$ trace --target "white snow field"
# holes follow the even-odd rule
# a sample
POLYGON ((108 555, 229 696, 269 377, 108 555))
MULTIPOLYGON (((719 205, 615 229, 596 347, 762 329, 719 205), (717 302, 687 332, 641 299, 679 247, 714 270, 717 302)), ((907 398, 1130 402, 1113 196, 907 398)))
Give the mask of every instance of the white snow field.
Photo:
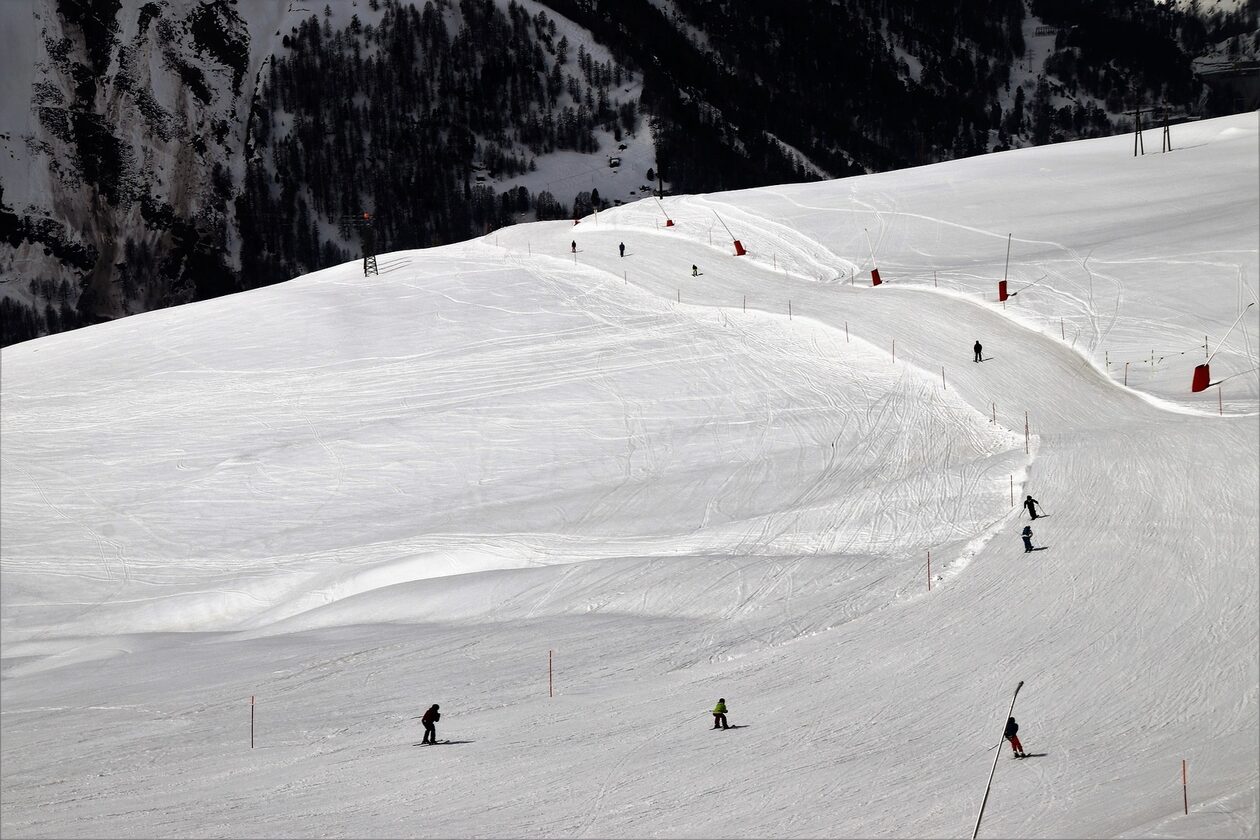
POLYGON ((581 221, 519 225, 461 245, 381 256, 379 277, 349 263, 276 286, 19 344, 2 351, 0 835, 10 837, 970 837, 995 752, 1001 750, 981 837, 1256 837, 1260 827, 1260 448, 1257 279, 1260 275, 1260 122, 1255 113, 1172 128, 1175 151, 1133 158, 1131 136, 1050 146, 847 180, 637 202, 581 221), (1014 761, 999 736, 1017 681, 1026 681, 1014 711, 1029 759, 1014 761), (1043 502, 1030 555, 1019 540, 1026 494, 1043 502), (418 714, 441 703, 440 745, 421 747, 418 714), (1210 354, 1213 388, 1191 394, 1192 369, 1210 354), (722 696, 737 730, 712 732, 709 711, 722 696), (867 230, 885 284, 871 288, 867 230), (1004 270, 1015 298, 995 302, 1004 270), (736 258, 724 224, 750 251, 736 258))

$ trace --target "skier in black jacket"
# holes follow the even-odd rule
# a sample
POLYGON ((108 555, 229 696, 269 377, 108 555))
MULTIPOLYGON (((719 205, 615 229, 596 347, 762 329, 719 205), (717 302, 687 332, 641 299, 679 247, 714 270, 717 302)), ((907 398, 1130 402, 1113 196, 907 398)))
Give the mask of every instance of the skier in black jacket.
POLYGON ((421 719, 425 730, 422 740, 422 744, 436 744, 436 737, 435 724, 440 720, 439 705, 434 703, 424 714, 421 719))
POLYGON ((973 346, 974 356, 974 362, 982 362, 982 347, 981 343, 977 340, 973 346))
POLYGON ((1032 520, 1035 520, 1038 516, 1035 506, 1041 504, 1030 495, 1028 495, 1023 505, 1027 510, 1032 520))
POLYGON ((1016 758, 1021 758, 1026 757, 1026 753, 1023 751, 1022 746, 1017 736, 1019 726, 1013 717, 1009 717, 1004 732, 1004 738, 1010 742, 1016 758))

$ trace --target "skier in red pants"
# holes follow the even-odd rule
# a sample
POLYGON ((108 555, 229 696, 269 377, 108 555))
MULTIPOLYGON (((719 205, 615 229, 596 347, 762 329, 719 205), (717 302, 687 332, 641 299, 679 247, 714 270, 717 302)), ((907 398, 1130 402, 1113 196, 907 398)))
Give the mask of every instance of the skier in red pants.
POLYGON ((1019 726, 1013 717, 1009 717, 1004 733, 1004 738, 1010 742, 1016 758, 1022 758, 1026 756, 1021 744, 1017 736, 1019 726))

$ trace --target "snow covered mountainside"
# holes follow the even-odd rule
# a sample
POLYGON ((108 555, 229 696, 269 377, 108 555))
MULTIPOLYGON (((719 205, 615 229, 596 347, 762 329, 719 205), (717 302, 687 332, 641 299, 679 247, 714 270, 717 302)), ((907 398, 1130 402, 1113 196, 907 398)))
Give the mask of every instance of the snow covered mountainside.
POLYGON ((1108 0, 976 0, 960 5, 862 0, 817 5, 753 0, 6 0, 0 11, 0 347, 106 320, 289 280, 360 254, 363 213, 371 213, 374 248, 391 251, 451 243, 524 221, 567 219, 662 191, 698 193, 859 174, 1124 131, 1135 105, 1206 118, 1253 108, 1245 61, 1260 41, 1254 10, 1108 0), (1218 44, 1200 79, 1191 59, 1218 44))
POLYGON ((1257 365, 1260 217, 1260 124, 1255 113, 1173 128, 1174 152, 1134 158, 1128 135, 1055 145, 836 181, 640 201, 580 221, 521 224, 462 244, 382 255, 378 277, 352 262, 277 285, 23 343, 0 351, 0 828, 5 837, 242 836, 735 837, 962 836, 972 829, 996 747, 1001 753, 981 837, 1254 837, 1260 827, 1260 388, 1257 365), (1011 761, 999 735, 1017 681, 1026 681, 1014 713, 1031 760, 1011 761), (439 746, 420 748, 418 714, 440 702, 439 746), (722 696, 736 730, 712 732, 709 711, 722 696), (1192 371, 1210 356, 1211 388, 1191 394, 1192 371), (1046 516, 1029 523, 1018 502, 1037 497, 1046 516), (1018 533, 1028 523, 1038 551, 1024 553, 1018 533), (995 300, 1004 273, 1013 298, 995 300))

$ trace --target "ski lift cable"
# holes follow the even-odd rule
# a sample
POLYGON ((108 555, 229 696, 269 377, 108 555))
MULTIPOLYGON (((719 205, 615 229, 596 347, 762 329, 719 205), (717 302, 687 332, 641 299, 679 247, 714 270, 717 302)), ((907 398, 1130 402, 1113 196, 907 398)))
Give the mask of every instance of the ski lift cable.
POLYGON ((1224 343, 1237 325, 1241 322, 1242 318, 1247 314, 1251 307, 1256 305, 1254 302, 1247 305, 1239 315, 1219 343, 1217 349, 1210 354, 1206 363, 1210 363, 1212 359, 1219 351, 1223 347, 1224 343))
POLYGON ((714 215, 726 230, 728 234, 734 241, 735 238, 733 234, 717 212, 715 209, 714 215))
POLYGON ((1254 368, 1227 376, 1213 382, 1210 384, 1218 385, 1233 378, 1253 373, 1260 369, 1257 367, 1252 367, 1254 368))
POLYGON ((1008 295, 1012 297, 1021 292, 1039 284, 1047 278, 1049 274, 1044 274, 1035 281, 1008 295))
POLYGON ((870 237, 868 228, 863 228, 868 244, 868 248, 870 252, 871 256, 871 261, 873 268, 875 265, 875 258, 872 243, 870 237))

